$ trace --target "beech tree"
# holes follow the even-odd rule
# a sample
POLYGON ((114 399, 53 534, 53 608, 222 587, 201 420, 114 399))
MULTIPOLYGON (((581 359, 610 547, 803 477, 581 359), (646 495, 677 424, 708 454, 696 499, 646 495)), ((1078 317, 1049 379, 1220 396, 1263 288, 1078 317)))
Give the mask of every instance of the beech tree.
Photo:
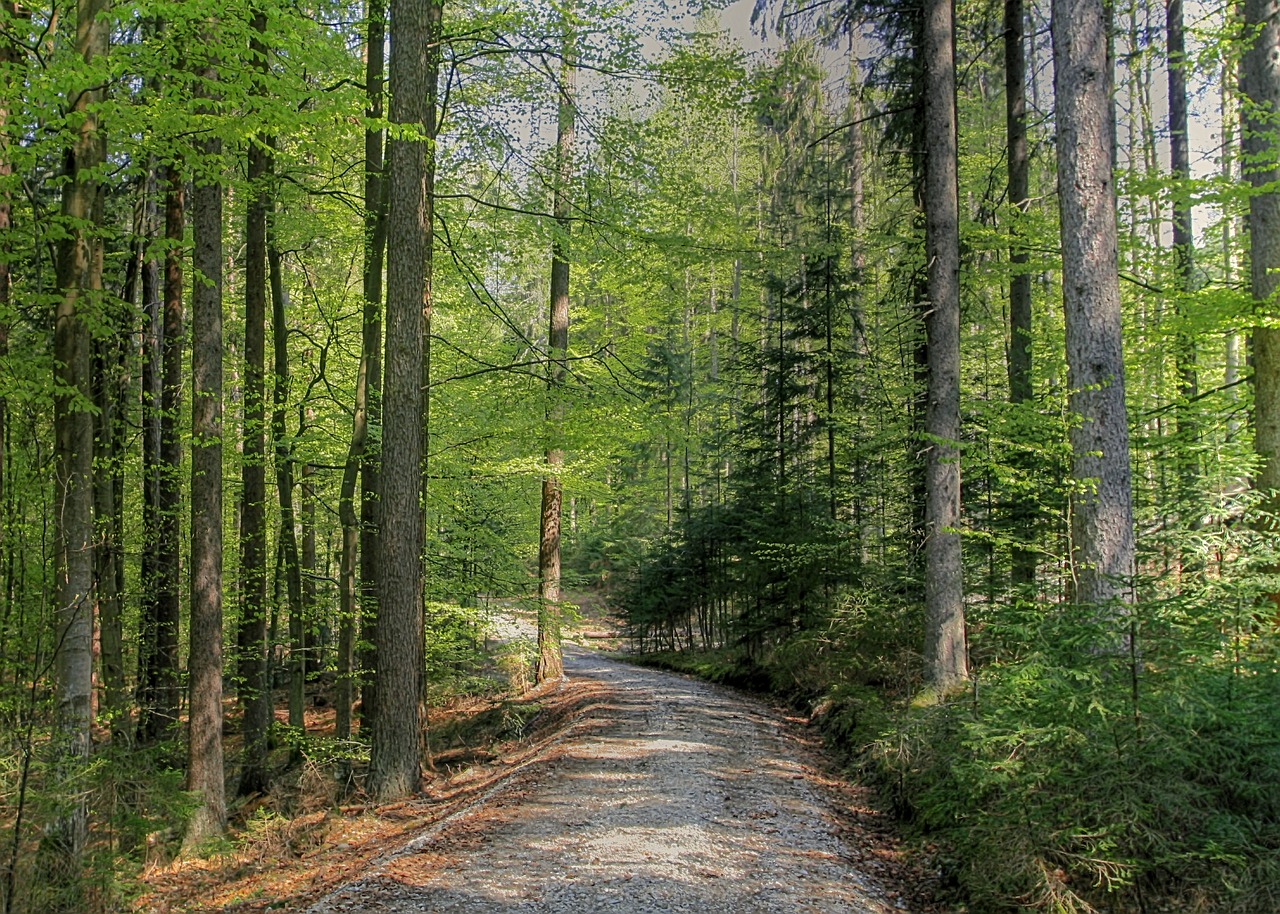
MULTIPOLYGON (((548 346, 548 405, 547 425, 549 444, 546 453, 547 474, 543 479, 540 517, 538 619, 538 655, 535 677, 539 683, 558 678, 564 673, 561 649, 561 556, 562 486, 559 473, 564 461, 561 439, 565 418, 564 387, 567 377, 567 357, 570 308, 570 185, 573 175, 576 92, 571 36, 566 32, 563 42, 563 58, 557 95, 558 105, 556 159, 553 211, 556 235, 552 246, 548 346)), ((573 27, 566 12, 566 30, 573 27)))

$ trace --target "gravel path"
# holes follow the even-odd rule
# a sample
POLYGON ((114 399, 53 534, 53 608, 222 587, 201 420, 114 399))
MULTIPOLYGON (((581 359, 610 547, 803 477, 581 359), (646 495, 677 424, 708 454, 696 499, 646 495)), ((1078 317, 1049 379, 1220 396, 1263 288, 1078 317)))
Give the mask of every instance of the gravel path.
POLYGON ((617 912, 624 914, 792 914, 796 912, 886 912, 904 910, 851 861, 861 854, 840 840, 832 807, 781 734, 782 722, 763 706, 731 692, 671 674, 639 669, 570 647, 565 658, 568 676, 603 682, 608 697, 567 731, 555 746, 469 808, 444 821, 368 872, 311 907, 311 914, 440 912, 550 914, 617 912))

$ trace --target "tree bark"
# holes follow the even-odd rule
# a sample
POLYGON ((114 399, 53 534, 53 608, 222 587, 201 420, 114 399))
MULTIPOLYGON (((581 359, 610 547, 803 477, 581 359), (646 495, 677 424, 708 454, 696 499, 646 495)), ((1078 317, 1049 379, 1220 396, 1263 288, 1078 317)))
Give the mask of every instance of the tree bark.
POLYGON ((271 425, 274 448, 277 491, 280 511, 280 545, 289 611, 289 691, 288 704, 289 726, 296 731, 303 731, 306 665, 304 645, 303 610, 301 571, 294 499, 294 458, 286 427, 286 410, 291 382, 288 356, 287 293, 283 280, 281 256, 272 239, 268 238, 268 253, 272 306, 272 330, 274 354, 273 411, 271 425))
MULTIPOLYGON (((1172 212, 1172 239, 1178 275, 1179 292, 1186 296, 1193 292, 1195 267, 1192 209, 1189 184, 1191 177, 1189 153, 1188 108, 1186 78, 1186 55, 1182 0, 1166 0, 1166 10, 1171 171, 1175 183, 1172 212)), ((1180 396, 1185 404, 1175 413, 1179 432, 1189 432, 1194 428, 1185 405, 1197 396, 1198 385, 1194 334, 1187 325, 1188 312, 1185 298, 1178 300, 1177 313, 1176 357, 1180 396)), ((1193 461, 1184 468, 1184 477, 1194 477, 1193 461)))
POLYGON ((1058 191, 1060 200, 1063 259, 1063 291, 1070 408, 1077 420, 1071 431, 1073 492, 1071 507, 1071 554, 1076 602, 1102 611, 1105 620, 1117 603, 1131 602, 1135 551, 1117 259, 1116 209, 1112 158, 1114 126, 1108 93, 1107 18, 1101 0, 1054 0, 1052 20, 1057 118, 1058 191))
POLYGON ((560 552, 562 499, 560 472, 565 459, 561 443, 565 411, 562 391, 567 374, 570 269, 568 260, 571 228, 569 207, 573 165, 576 93, 571 37, 566 34, 559 91, 557 141, 557 170, 553 208, 556 230, 552 248, 550 291, 548 399, 547 429, 549 444, 546 454, 547 475, 543 478, 540 516, 537 662, 534 679, 540 683, 563 676, 561 637, 561 556, 560 552))
POLYGON ((949 689, 967 677, 960 526, 960 403, 959 390, 960 356, 958 160, 955 91, 953 0, 927 0, 923 42, 926 87, 924 121, 926 151, 925 196, 927 287, 928 309, 925 322, 928 345, 928 387, 925 432, 927 450, 925 572, 926 622, 925 659, 927 679, 939 690, 949 689))
MULTIPOLYGON (((247 168, 249 202, 246 216, 244 298, 243 450, 240 535, 241 609, 238 644, 239 699, 242 715, 241 779, 237 791, 244 796, 265 792, 269 785, 268 760, 272 714, 267 658, 268 642, 267 571, 265 348, 267 294, 267 218, 270 196, 271 157, 263 136, 255 136, 249 141, 247 168)), ((252 14, 249 56, 261 76, 266 68, 266 14, 259 9, 252 14)))
POLYGON ((165 170, 165 252, 160 344, 159 456, 155 482, 157 503, 155 543, 156 575, 144 612, 139 650, 139 705, 138 740, 148 745, 171 734, 177 723, 180 699, 179 673, 181 491, 182 439, 179 418, 182 407, 184 328, 183 242, 185 231, 185 184, 178 163, 170 163, 165 170))
MULTIPOLYGON (((1004 29, 1006 124, 1008 171, 1007 195, 1012 214, 1010 233, 1010 342, 1008 360, 1010 402, 1015 405, 1029 402, 1033 399, 1032 322, 1032 290, 1027 251, 1021 239, 1020 217, 1026 213, 1029 205, 1029 156, 1027 138, 1026 57, 1023 0, 1006 0, 1004 8, 1004 29)), ((1012 551, 1011 583, 1018 592, 1029 595, 1034 592, 1037 553, 1030 544, 1034 542, 1036 517, 1033 498, 1019 492, 1014 498, 1010 514, 1014 525, 1015 546, 1012 551)), ((1016 469, 1028 471, 1027 460, 1016 458, 1016 469)))
MULTIPOLYGON (((1248 222, 1252 293, 1258 315, 1270 316, 1276 312, 1275 294, 1280 286, 1280 194, 1273 190, 1280 178, 1280 145, 1277 141, 1275 118, 1280 109, 1280 4, 1273 0, 1246 0, 1244 7, 1244 34, 1256 36, 1244 55, 1242 70, 1244 96, 1241 167, 1254 190, 1249 199, 1248 222)), ((1254 379, 1255 448, 1260 462, 1254 485, 1265 497, 1265 529, 1277 529, 1276 513, 1280 506, 1280 329, 1264 323, 1252 328, 1254 379)))
MULTIPOLYGON (((106 96, 101 88, 83 87, 71 97, 70 108, 77 120, 73 142, 65 151, 62 213, 67 234, 57 248, 57 281, 62 296, 55 312, 54 352, 57 386, 54 397, 56 524, 55 568, 57 647, 55 660, 58 778, 66 784, 65 811, 47 834, 43 850, 50 869, 42 874, 67 893, 67 904, 75 906, 88 832, 87 806, 82 793, 69 786, 75 771, 88 759, 91 749, 93 646, 94 533, 93 492, 94 427, 90 328, 102 291, 101 190, 96 172, 106 155, 106 136, 99 126, 97 109, 106 96)), ((87 65, 107 55, 108 25, 101 16, 107 7, 105 0, 78 0, 75 48, 87 65)))
MULTIPOLYGON (((379 429, 382 421, 382 349, 383 267, 387 243, 387 218, 389 186, 384 161, 384 137, 382 129, 368 129, 365 134, 365 211, 364 308, 362 327, 362 368, 367 414, 367 429, 379 429)), ((380 580, 378 539, 381 522, 380 475, 381 449, 367 437, 360 461, 360 601, 362 648, 358 660, 361 688, 361 734, 368 737, 376 705, 376 649, 380 580)), ((386 31, 386 0, 369 0, 366 80, 369 118, 381 119, 384 108, 384 50, 386 31)))
MULTIPOLYGON (((341 486, 339 508, 342 536, 335 728, 339 740, 351 736, 351 715, 355 692, 355 639, 357 615, 357 553, 362 555, 365 573, 360 590, 360 608, 368 619, 376 620, 376 579, 371 573, 377 562, 370 553, 376 552, 373 528, 369 530, 362 545, 362 525, 354 505, 357 477, 363 478, 362 510, 373 511, 376 473, 372 472, 374 457, 368 445, 371 416, 371 398, 375 393, 381 334, 382 266, 386 240, 383 192, 382 130, 370 127, 365 134, 365 174, 364 307, 361 357, 357 379, 351 438, 341 486)), ((381 119, 385 15, 382 0, 371 0, 367 5, 366 80, 369 119, 381 119)), ((372 707, 372 684, 366 687, 365 713, 372 707)), ((371 517, 364 526, 372 528, 376 525, 371 517)), ((367 639, 374 627, 365 625, 367 639)))
MULTIPOLYGON (((222 232, 223 188, 216 175, 222 150, 219 137, 212 135, 197 145, 205 174, 195 177, 192 201, 194 287, 192 301, 191 607, 190 612, 188 789, 198 795, 200 804, 189 822, 183 853, 190 853, 225 829, 226 815, 222 734, 222 652, 223 630, 222 596, 223 346, 222 311, 223 271, 222 232)), ((197 99, 211 99, 218 76, 217 64, 210 60, 198 72, 205 84, 197 99)))
POLYGON ((378 679, 368 788, 377 799, 388 799, 408 795, 418 789, 424 718, 421 709, 423 675, 422 532, 421 497, 424 329, 430 310, 428 263, 433 201, 428 192, 428 157, 433 155, 435 85, 439 67, 441 0, 391 0, 390 121, 407 132, 389 138, 390 204, 387 235, 397 242, 388 250, 383 446, 381 475, 382 523, 379 539, 381 581, 377 636, 378 679))
MULTIPOLYGON (((127 428, 124 413, 128 388, 127 342, 133 330, 132 312, 140 273, 141 246, 144 230, 140 221, 133 242, 133 254, 126 268, 125 288, 119 301, 102 301, 98 317, 105 331, 93 339, 91 379, 94 405, 93 512, 95 525, 94 548, 94 594, 99 662, 98 711, 105 718, 114 736, 119 731, 126 713, 123 629, 124 570, 123 515, 124 464, 127 428)), ((145 212, 146 178, 141 181, 139 213, 145 212)), ((102 200, 100 194, 93 224, 102 225, 102 200)))

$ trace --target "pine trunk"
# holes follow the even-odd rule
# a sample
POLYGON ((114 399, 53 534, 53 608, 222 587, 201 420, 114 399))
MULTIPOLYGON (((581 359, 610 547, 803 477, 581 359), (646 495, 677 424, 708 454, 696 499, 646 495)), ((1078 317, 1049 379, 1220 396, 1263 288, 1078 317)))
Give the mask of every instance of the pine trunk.
MULTIPOLYGON (((1032 289, 1027 250, 1019 237, 1022 231, 1019 220, 1029 206, 1029 158, 1027 138, 1026 57, 1023 0, 1006 0, 1004 10, 1004 39, 1008 176, 1007 195, 1012 217, 1010 236, 1010 337, 1008 363, 1010 402, 1015 405, 1029 402, 1033 399, 1032 324, 1032 289)), ((1034 593, 1036 565, 1034 545, 1036 526, 1034 499, 1027 493, 1016 493, 1010 513, 1014 525, 1011 582, 1019 594, 1029 596, 1034 593)), ((1014 467, 1023 472, 1029 472, 1028 461, 1019 455, 1014 467)))
POLYGON ((926 618, 925 657, 927 679, 939 690, 949 689, 967 677, 960 529, 960 402, 959 391, 960 357, 958 155, 955 98, 954 32, 952 0, 930 0, 925 5, 924 54, 926 88, 924 124, 926 150, 925 195, 927 287, 928 309, 925 320, 928 354, 928 387, 925 426, 926 449, 925 588, 926 618))
POLYGON ((1107 19, 1101 0, 1054 0, 1053 9, 1058 177, 1063 257, 1063 291, 1070 408, 1076 419, 1071 432, 1073 493, 1071 509, 1071 555, 1076 601, 1109 618, 1117 605, 1132 601, 1135 549, 1117 257, 1116 209, 1112 159, 1114 125, 1108 92, 1107 19))

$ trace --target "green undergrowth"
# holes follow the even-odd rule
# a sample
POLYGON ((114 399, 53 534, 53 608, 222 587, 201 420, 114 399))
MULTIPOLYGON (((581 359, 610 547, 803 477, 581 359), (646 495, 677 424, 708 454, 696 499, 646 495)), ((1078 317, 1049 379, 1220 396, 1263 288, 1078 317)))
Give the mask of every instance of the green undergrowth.
POLYGON ((935 850, 945 900, 976 912, 1035 911, 1056 914, 1163 911, 1272 914, 1280 908, 1280 669, 1268 633, 1200 642, 1203 653, 1184 649, 1192 639, 1152 611, 1132 652, 1088 651, 1089 634, 1077 620, 1038 621, 1043 636, 1012 659, 982 664, 964 688, 941 699, 926 692, 899 659, 911 653, 912 626, 855 637, 856 629, 797 634, 764 655, 730 650, 645 654, 644 663, 786 698, 804 710, 858 776, 874 786, 908 833, 935 850), (896 636, 904 653, 882 650, 896 636))

